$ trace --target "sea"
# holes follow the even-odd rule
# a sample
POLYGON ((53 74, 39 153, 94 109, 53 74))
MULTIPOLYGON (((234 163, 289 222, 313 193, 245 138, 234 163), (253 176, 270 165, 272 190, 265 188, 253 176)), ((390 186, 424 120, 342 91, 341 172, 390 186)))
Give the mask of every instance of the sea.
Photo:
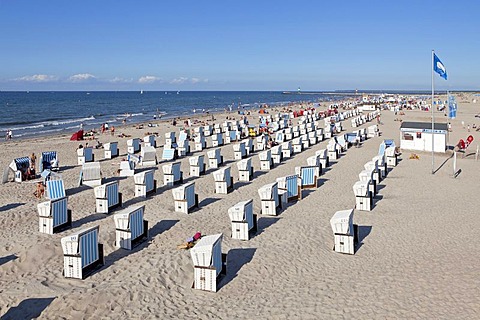
POLYGON ((0 135, 4 135, 7 130, 12 130, 14 138, 51 135, 55 134, 72 133, 78 131, 82 123, 85 130, 100 127, 103 122, 114 126, 121 125, 124 120, 129 124, 152 121, 156 119, 167 119, 183 116, 193 116, 197 114, 222 112, 226 110, 235 112, 241 109, 254 109, 266 104, 270 106, 283 106, 295 102, 313 102, 336 101, 346 96, 322 93, 307 94, 285 94, 281 92, 211 91, 168 91, 102 92, 98 91, 88 92, 77 91, 73 92, 58 91, 54 92, 29 92, 25 91, 8 92, 2 91, 0 97, 0 135))

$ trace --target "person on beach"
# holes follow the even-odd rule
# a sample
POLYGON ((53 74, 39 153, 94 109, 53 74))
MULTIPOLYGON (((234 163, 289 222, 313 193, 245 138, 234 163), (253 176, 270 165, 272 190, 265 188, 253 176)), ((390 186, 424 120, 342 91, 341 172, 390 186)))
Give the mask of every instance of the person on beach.
POLYGON ((13 136, 13 134, 11 129, 9 129, 7 133, 8 140, 11 140, 13 136))
POLYGON ((113 124, 110 130, 112 136, 114 136, 115 130, 115 126, 114 128, 113 124))
POLYGON ((36 155, 33 153, 32 153, 29 158, 29 166, 27 170, 27 179, 34 178, 35 178, 35 173, 36 155))
POLYGON ((36 189, 34 193, 33 193, 35 197, 39 199, 42 198, 45 192, 45 188, 42 182, 37 182, 36 187, 36 189))

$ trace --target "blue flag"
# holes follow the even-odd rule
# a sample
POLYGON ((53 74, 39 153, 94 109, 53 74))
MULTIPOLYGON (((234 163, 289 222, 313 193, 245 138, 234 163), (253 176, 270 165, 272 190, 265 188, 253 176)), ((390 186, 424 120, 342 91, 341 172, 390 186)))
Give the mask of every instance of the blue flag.
POLYGON ((436 55, 434 52, 434 57, 433 70, 439 74, 440 76, 446 80, 447 80, 447 73, 446 69, 444 65, 436 55))
POLYGON ((450 119, 454 119, 456 118, 457 110, 457 103, 454 96, 449 94, 448 97, 449 116, 450 119))

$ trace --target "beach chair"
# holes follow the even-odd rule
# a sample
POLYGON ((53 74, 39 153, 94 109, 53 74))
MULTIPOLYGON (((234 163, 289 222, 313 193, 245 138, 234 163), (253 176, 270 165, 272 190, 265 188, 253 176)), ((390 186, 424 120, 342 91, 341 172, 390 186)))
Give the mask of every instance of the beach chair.
POLYGON ((167 148, 172 148, 176 147, 176 141, 175 132, 168 132, 164 134, 165 140, 165 144, 164 149, 167 145, 169 147, 167 148))
POLYGON ((358 181, 353 185, 353 189, 356 199, 356 209, 362 211, 371 211, 373 206, 373 196, 371 191, 370 190, 370 181, 358 181))
POLYGON ((249 240, 251 235, 257 231, 257 216, 253 212, 253 200, 249 200, 245 201, 242 201, 236 204, 232 207, 228 209, 228 214, 231 221, 231 235, 233 239, 244 240, 249 240))
POLYGON ((223 156, 221 156, 221 150, 222 149, 219 148, 215 149, 207 151, 207 153, 209 164, 209 168, 218 168, 223 162, 223 156))
POLYGON ((176 184, 184 182, 183 181, 183 173, 181 170, 181 162, 176 162, 172 163, 169 163, 162 166, 162 168, 164 176, 164 185, 167 186, 172 186, 176 184))
POLYGON ((188 214, 191 209, 198 206, 199 202, 198 201, 198 196, 195 192, 195 182, 190 182, 176 188, 172 190, 174 200, 174 204, 175 212, 179 212, 183 213, 188 214))
POLYGON ((237 161, 237 166, 239 174, 239 176, 238 180, 247 182, 253 179, 253 172, 254 170, 251 163, 251 158, 247 158, 249 159, 243 159, 238 162, 237 161))
POLYGON ((45 152, 42 152, 41 157, 39 163, 39 171, 40 173, 44 171, 45 170, 53 170, 51 171, 59 170, 59 163, 58 156, 56 151, 49 151, 45 152))
POLYGON ((293 147, 293 151, 296 155, 296 153, 300 153, 304 150, 303 149, 302 137, 297 137, 295 138, 294 138, 292 143, 293 147))
POLYGON ((316 131, 309 131, 307 135, 310 145, 314 145, 318 142, 317 141, 316 131))
POLYGON ((222 254, 221 246, 223 234, 216 234, 202 237, 190 251, 194 269, 194 280, 193 289, 215 292, 217 291, 217 287, 221 277, 226 274, 226 255, 222 254))
POLYGON ((156 166, 158 162, 157 160, 156 151, 155 147, 151 146, 144 146, 141 151, 140 165, 145 166, 156 166))
POLYGON ((234 159, 236 160, 240 160, 246 157, 247 156, 247 152, 245 146, 245 142, 240 142, 233 145, 234 155, 234 159))
POLYGON ((260 170, 265 171, 271 170, 272 167, 273 169, 273 161, 271 157, 271 150, 266 150, 259 153, 260 165, 260 170))
POLYGON ((358 120, 357 118, 353 118, 352 120, 351 118, 351 126, 355 128, 356 127, 358 126, 358 120))
POLYGON ((333 250, 336 252, 353 255, 358 244, 358 226, 355 224, 353 224, 353 209, 347 210, 337 211, 334 215, 330 220, 331 227, 334 234, 334 246, 333 250))
POLYGON ((301 188, 303 189, 316 188, 318 187, 318 178, 317 174, 318 170, 318 166, 303 166, 301 167, 295 167, 295 174, 297 174, 301 179, 301 188))
MULTIPOLYGON (((269 215, 276 216, 282 204, 281 199, 279 198, 278 185, 279 183, 276 182, 265 185, 258 189, 258 193, 261 201, 261 214, 265 215, 269 215)), ((285 201, 286 203, 287 194, 285 193, 285 201)))
POLYGON ((77 161, 78 165, 83 165, 84 163, 93 162, 94 160, 93 148, 91 147, 83 147, 85 148, 81 148, 77 149, 77 161))
POLYGON ((257 137, 256 138, 256 149, 257 151, 261 150, 265 150, 267 148, 268 140, 268 136, 263 134, 257 137))
POLYGON ((322 165, 320 159, 317 155, 312 156, 307 158, 307 165, 310 166, 315 166, 317 169, 316 173, 315 173, 317 177, 321 177, 320 176, 322 173, 322 165))
POLYGON ((343 129, 342 122, 336 122, 334 125, 334 129, 336 133, 341 133, 339 132, 343 131, 343 129))
POLYGON ((231 177, 231 169, 230 167, 226 167, 218 170, 214 172, 213 173, 215 184, 215 193, 222 194, 226 194, 230 191, 233 190, 233 177, 231 177))
POLYGON ((96 201, 96 212, 99 213, 109 214, 114 208, 121 207, 122 203, 122 195, 119 191, 119 181, 112 181, 95 187, 94 190, 96 201))
POLYGON ((120 163, 120 169, 119 176, 121 177, 125 177, 134 176, 135 172, 135 169, 136 165, 134 161, 126 160, 122 160, 120 163))
POLYGON ((329 165, 329 160, 328 153, 327 149, 322 149, 320 150, 315 152, 315 154, 319 159, 320 162, 322 166, 322 168, 327 168, 329 165))
POLYGON ((127 151, 129 154, 133 154, 139 152, 141 148, 141 143, 140 145, 141 140, 138 138, 133 138, 135 139, 131 139, 127 140, 127 151))
POLYGON ((137 197, 146 197, 151 194, 155 194, 157 187, 157 182, 154 178, 155 169, 151 169, 137 173, 134 176, 135 187, 134 196, 137 197))
POLYGON ((195 151, 201 151, 206 148, 206 142, 205 137, 203 133, 203 132, 197 134, 194 139, 195 151))
POLYGON ((379 134, 378 126, 376 125, 372 125, 367 128, 367 137, 369 138, 373 138, 379 135, 378 132, 379 134))
POLYGON ((324 127, 324 138, 327 139, 331 139, 333 135, 332 126, 329 124, 324 127))
POLYGON ((63 179, 60 177, 55 177, 45 181, 45 197, 48 199, 52 200, 61 198, 66 197, 66 193, 63 179))
POLYGON ((320 142, 324 140, 324 129, 322 128, 317 128, 315 132, 316 132, 317 142, 320 142))
POLYGON ((148 221, 144 220, 145 205, 136 205, 138 206, 129 207, 122 210, 114 215, 115 231, 116 236, 115 247, 131 250, 136 246, 148 239, 148 221))
POLYGON ((348 148, 348 144, 347 142, 344 134, 342 134, 335 137, 337 144, 340 148, 340 152, 346 151, 348 148))
POLYGON ((306 125, 305 120, 301 121, 300 120, 299 125, 300 134, 301 136, 303 135, 307 135, 306 125), (301 122, 303 123, 300 123, 301 122))
POLYGON ((293 128, 289 127, 286 127, 284 130, 285 136, 285 140, 288 141, 292 140, 293 138, 293 128))
POLYGON ((292 144, 291 141, 287 141, 281 144, 282 150, 282 159, 289 158, 292 156, 293 152, 292 144))
POLYGON ((310 142, 308 138, 308 135, 306 134, 304 134, 300 136, 302 140, 302 149, 305 150, 310 147, 310 142))
POLYGON ((271 157, 274 165, 279 164, 280 164, 283 158, 282 146, 280 145, 278 145, 271 148, 271 157))
POLYGON ((254 151, 254 147, 253 140, 252 138, 248 138, 244 141, 245 143, 246 153, 248 157, 251 153, 255 152, 254 151))
POLYGON ((397 155, 395 151, 395 147, 390 146, 385 149, 385 154, 387 165, 387 167, 394 167, 396 166, 398 161, 397 159, 397 155))
POLYGON ((216 133, 211 136, 212 146, 212 147, 216 147, 221 146, 224 144, 223 139, 223 135, 220 131, 219 133, 216 133))
POLYGON ((283 132, 276 132, 274 141, 278 144, 280 144, 284 142, 285 142, 285 136, 283 132))
POLYGON ((372 160, 367 162, 366 162, 364 166, 364 169, 368 171, 373 171, 373 179, 375 182, 377 186, 378 186, 381 180, 381 174, 379 168, 378 163, 376 160, 372 160))
POLYGON ((64 230, 71 227, 72 223, 72 217, 71 210, 67 209, 68 199, 67 197, 59 198, 40 203, 37 206, 39 218, 39 232, 49 234, 53 234, 64 230))
POLYGON ((157 147, 156 142, 155 136, 153 135, 148 135, 143 138, 144 146, 145 147, 151 147, 155 148, 157 147))
POLYGON ((200 155, 196 156, 193 156, 189 157, 190 171, 190 176, 199 177, 206 172, 206 165, 204 162, 204 155, 200 155))
POLYGON ((185 156, 189 154, 190 152, 190 148, 189 143, 188 136, 186 132, 180 132, 178 142, 177 148, 178 156, 185 156))
POLYGON ((177 150, 172 148, 168 148, 164 147, 162 154, 162 160, 173 160, 177 158, 177 150))
POLYGON ((206 125, 203 127, 204 131, 204 135, 207 136, 211 136, 212 134, 212 126, 210 125, 206 125))
POLYGON ((378 155, 374 157, 373 156, 372 161, 377 161, 378 168, 380 173, 381 179, 382 180, 385 178, 388 172, 387 168, 387 164, 385 160, 385 155, 378 155))
POLYGON ((193 128, 193 131, 195 135, 203 135, 204 133, 204 127, 200 126, 198 127, 193 128))
POLYGON ((110 143, 106 143, 102 146, 104 146, 104 158, 107 159, 111 159, 115 157, 119 156, 118 142, 108 142, 110 143))
POLYGON ((377 193, 377 191, 376 182, 374 178, 374 171, 372 170, 362 170, 359 174, 359 180, 362 181, 368 181, 370 182, 369 187, 372 194, 374 197, 377 193))
POLYGON ((293 126, 292 128, 293 138, 296 138, 300 136, 300 131, 299 126, 293 126))
POLYGON ((104 259, 103 244, 98 243, 99 226, 95 226, 93 227, 87 228, 70 235, 62 238, 61 241, 62 248, 64 255, 64 266, 63 273, 64 277, 69 278, 85 279, 90 274, 100 267, 104 265, 104 259))
POLYGON ((276 180, 278 184, 278 188, 279 192, 281 190, 286 191, 287 195, 287 202, 289 202, 293 200, 300 200, 302 197, 301 184, 301 180, 297 174, 278 178, 276 180))
POLYGON ((339 153, 336 141, 332 138, 327 145, 328 155, 329 159, 333 159, 334 160, 338 159, 339 153))
POLYGON ((98 162, 92 162, 88 163, 84 163, 82 166, 82 170, 80 172, 79 182, 79 186, 84 185, 86 185, 92 187, 98 186, 102 184, 102 177, 100 167, 100 163, 98 162))
POLYGON ((239 141, 240 137, 240 132, 239 132, 236 130, 228 130, 230 131, 226 131, 225 143, 229 143, 239 141))

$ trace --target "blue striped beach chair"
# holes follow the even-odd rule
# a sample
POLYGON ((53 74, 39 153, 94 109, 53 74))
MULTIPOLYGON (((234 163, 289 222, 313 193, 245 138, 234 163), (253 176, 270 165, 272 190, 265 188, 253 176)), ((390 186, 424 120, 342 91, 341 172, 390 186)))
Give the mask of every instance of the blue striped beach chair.
POLYGON ((277 178, 278 188, 280 190, 285 190, 287 193, 287 201, 298 200, 300 200, 302 197, 301 189, 300 184, 301 186, 301 181, 298 175, 291 175, 289 176, 277 178))
POLYGON ((40 203, 37 206, 39 217, 39 231, 42 233, 53 234, 71 227, 72 219, 71 210, 67 209, 67 197, 59 198, 40 203))
POLYGON ((197 207, 199 203, 198 200, 198 196, 195 192, 195 182, 191 182, 180 186, 172 190, 174 201, 175 212, 179 212, 183 213, 188 214, 192 208, 197 207))
POLYGON ((45 189, 45 197, 48 199, 52 200, 60 198, 66 197, 66 193, 63 179, 50 178, 52 179, 45 181, 46 188, 45 189))
POLYGON ((17 182, 22 182, 24 177, 26 174, 29 167, 29 163, 30 163, 29 157, 20 157, 22 158, 17 158, 13 160, 9 166, 9 167, 14 173, 14 181, 17 182))
POLYGON ((73 234, 62 238, 61 242, 64 255, 64 269, 63 273, 66 278, 71 278, 84 279, 99 267, 104 265, 104 258, 103 245, 98 242, 99 226, 84 229, 73 234))
POLYGON ((96 199, 96 213, 102 213, 109 214, 113 209, 122 205, 122 195, 119 191, 119 181, 113 181, 101 185, 94 188, 94 191, 96 199))
POLYGON ((85 163, 82 165, 82 169, 80 173, 79 181, 79 185, 86 185, 91 187, 98 186, 102 184, 102 178, 101 174, 100 163, 98 162, 92 162, 90 163, 85 163))
POLYGON ((41 158, 39 164, 39 172, 43 172, 45 170, 57 170, 59 169, 57 152, 55 151, 48 151, 46 152, 42 152, 41 158))
POLYGON ((149 170, 137 173, 134 175, 135 189, 135 197, 147 197, 148 195, 156 193, 156 188, 157 184, 155 179, 154 178, 154 174, 155 170, 151 169, 153 170, 149 170))
POLYGON ((316 176, 319 177, 322 173, 322 164, 320 160, 319 156, 315 155, 314 156, 308 157, 307 160, 307 165, 309 166, 313 166, 317 167, 317 169, 316 176))
POLYGON ((148 221, 144 220, 145 205, 126 208, 115 214, 114 219, 116 231, 116 237, 115 246, 118 248, 123 248, 129 250, 148 239, 148 221))
POLYGON ((295 168, 295 172, 301 179, 301 187, 302 189, 311 188, 317 188, 318 186, 318 177, 316 174, 318 167, 314 166, 306 166, 302 167, 297 167, 295 168))

